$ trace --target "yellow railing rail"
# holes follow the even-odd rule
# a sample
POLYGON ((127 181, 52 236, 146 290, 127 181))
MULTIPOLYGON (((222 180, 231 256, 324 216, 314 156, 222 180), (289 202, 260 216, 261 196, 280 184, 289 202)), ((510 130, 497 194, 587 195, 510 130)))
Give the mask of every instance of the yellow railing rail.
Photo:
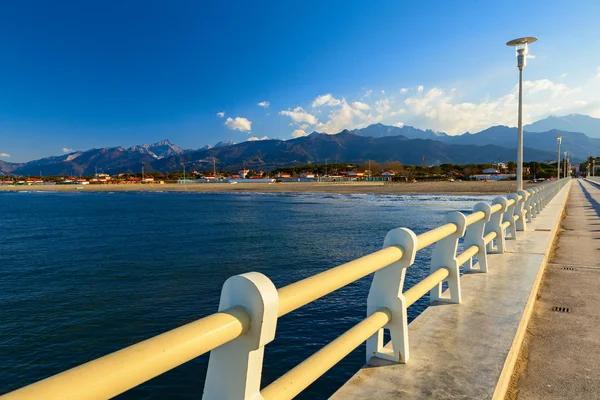
POLYGON ((417 250, 420 250, 430 245, 435 243, 440 240, 456 232, 458 228, 455 223, 449 223, 433 229, 417 236, 417 244, 418 242, 417 250))
POLYGON ((288 285, 278 290, 279 296, 279 315, 280 317, 337 290, 397 261, 401 259, 403 254, 402 249, 397 246, 391 246, 383 249, 302 280, 288 285))
POLYGON ((357 347, 393 319, 391 313, 386 307, 378 310, 298 365, 261 391, 261 393, 265 400, 278 399, 292 399, 351 352, 357 347))
MULTIPOLYGON (((43 399, 105 399, 113 397, 199 356, 236 340, 260 329, 251 322, 252 318, 244 304, 240 304, 108 355, 2 396, 2 400, 43 399)), ((454 241, 454 251, 449 244, 444 245, 449 254, 448 265, 440 265, 425 278, 402 294, 404 310, 445 280, 457 278, 458 266, 465 264, 475 256, 486 256, 485 248, 495 239, 502 252, 505 230, 512 230, 512 238, 516 240, 515 229, 524 230, 526 219, 531 220, 567 181, 561 181, 542 185, 506 200, 500 199, 483 211, 481 207, 469 215, 461 217, 463 222, 450 222, 414 237, 412 253, 443 240, 454 241), (464 235, 465 229, 473 233, 469 243, 461 254, 455 255, 458 236, 464 235), (487 232, 483 227, 493 223, 497 227, 487 232), (473 243, 473 234, 480 238, 473 243)), ((391 245, 377 251, 276 290, 277 317, 281 317, 341 288, 373 273, 379 274, 399 261, 406 263, 406 250, 399 245, 391 245)), ((388 307, 379 307, 365 319, 259 392, 266 399, 290 399, 294 397, 357 347, 389 324, 395 316, 388 307)), ((260 372, 250 371, 239 379, 259 379, 247 387, 259 388, 260 372)), ((248 399, 259 395, 248 388, 243 398, 248 399)), ((234 383, 224 376, 224 388, 234 383)), ((402 274, 400 290, 404 279, 402 274)))
POLYGON ((250 327, 250 317, 243 307, 235 307, 223 312, 219 312, 105 356, 2 396, 2 400, 23 400, 27 399, 64 400, 109 399, 237 338, 247 332, 250 327))
POLYGON ((449 270, 446 268, 440 268, 412 287, 403 294, 406 300, 406 307, 409 307, 446 278, 447 278, 449 274, 449 270))

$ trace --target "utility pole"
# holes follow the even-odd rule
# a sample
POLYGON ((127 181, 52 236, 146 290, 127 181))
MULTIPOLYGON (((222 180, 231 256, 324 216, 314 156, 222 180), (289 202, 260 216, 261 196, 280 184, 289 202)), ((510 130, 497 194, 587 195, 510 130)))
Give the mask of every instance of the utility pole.
POLYGON ((557 179, 560 179, 561 166, 560 165, 560 154, 561 156, 560 148, 562 140, 562 136, 558 136, 557 139, 558 148, 558 152, 557 171, 557 179))
POLYGON ((144 168, 142 165, 142 185, 144 182, 144 168))
POLYGON ((518 135, 517 158, 517 190, 523 190, 523 128, 522 119, 523 91, 522 87, 523 77, 523 70, 526 65, 526 60, 528 52, 528 44, 537 41, 537 37, 523 37, 508 42, 507 46, 516 47, 517 66, 519 73, 519 86, 518 109, 518 135))
POLYGON ((565 150, 564 155, 564 176, 566 179, 567 175, 567 153, 565 150))

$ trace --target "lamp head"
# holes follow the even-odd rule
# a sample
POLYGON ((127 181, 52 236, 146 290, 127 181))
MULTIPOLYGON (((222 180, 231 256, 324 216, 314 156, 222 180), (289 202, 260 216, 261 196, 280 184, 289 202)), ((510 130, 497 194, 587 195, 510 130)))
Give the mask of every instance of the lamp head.
POLYGON ((516 47, 517 63, 517 68, 522 69, 526 64, 526 60, 528 52, 528 44, 537 41, 537 37, 525 37, 521 38, 515 39, 506 43, 507 46, 516 47))

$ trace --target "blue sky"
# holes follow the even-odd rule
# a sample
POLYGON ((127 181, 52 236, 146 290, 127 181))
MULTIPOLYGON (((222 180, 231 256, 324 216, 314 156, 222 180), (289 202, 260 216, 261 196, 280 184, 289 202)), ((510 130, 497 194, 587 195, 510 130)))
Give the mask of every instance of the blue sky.
POLYGON ((333 133, 374 123, 406 124, 453 133, 474 132, 495 124, 515 125, 517 72, 514 51, 504 45, 508 40, 522 36, 538 36, 525 71, 526 123, 553 114, 578 112, 600 117, 599 36, 600 1, 301 1, 250 2, 246 1, 50 1, 6 0, 0 3, 0 160, 20 162, 73 150, 150 143, 167 138, 184 148, 195 148, 227 139, 238 142, 263 137, 286 139, 315 131, 333 133))

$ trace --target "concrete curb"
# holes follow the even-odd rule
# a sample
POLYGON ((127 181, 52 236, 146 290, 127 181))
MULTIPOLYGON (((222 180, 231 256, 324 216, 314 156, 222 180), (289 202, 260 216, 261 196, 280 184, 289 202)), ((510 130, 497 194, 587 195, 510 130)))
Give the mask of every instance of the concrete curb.
MULTIPOLYGON (((549 259, 550 252, 554 246, 551 246, 546 250, 543 261, 540 267, 526 305, 514 339, 506 359, 492 398, 494 400, 501 400, 505 398, 512 379, 513 372, 516 365, 533 311, 537 298, 542 279, 544 275, 549 259)), ((558 229, 563 219, 573 180, 570 180, 561 191, 566 191, 565 203, 562 208, 561 216, 556 222, 553 228, 552 243, 556 240, 558 229)))

